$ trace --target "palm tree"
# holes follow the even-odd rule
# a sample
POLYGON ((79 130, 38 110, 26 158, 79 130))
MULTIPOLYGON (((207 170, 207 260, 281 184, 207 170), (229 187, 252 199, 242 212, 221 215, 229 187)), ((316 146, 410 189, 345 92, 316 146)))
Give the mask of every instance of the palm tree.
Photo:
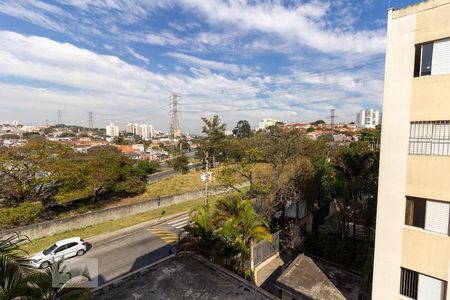
POLYGON ((24 299, 50 299, 54 294, 52 287, 52 278, 49 270, 42 271, 33 269, 24 256, 29 254, 20 248, 19 244, 28 240, 27 238, 20 238, 18 234, 14 233, 4 235, 0 237, 0 299, 2 300, 19 298, 24 299))
POLYGON ((241 202, 237 215, 227 219, 220 230, 220 232, 226 240, 228 244, 232 245, 240 254, 240 260, 236 271, 242 275, 245 275, 245 263, 250 257, 250 250, 252 241, 256 243, 264 239, 270 241, 272 240, 272 236, 268 230, 268 227, 262 218, 258 217, 250 201, 246 200, 241 202))

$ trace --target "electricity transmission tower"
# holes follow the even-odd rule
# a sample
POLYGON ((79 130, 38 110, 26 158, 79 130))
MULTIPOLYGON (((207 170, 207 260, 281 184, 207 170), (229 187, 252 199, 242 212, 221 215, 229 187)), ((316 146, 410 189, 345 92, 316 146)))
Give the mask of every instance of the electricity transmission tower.
POLYGON ((170 134, 174 141, 178 136, 179 138, 181 134, 180 129, 178 115, 178 101, 180 96, 173 92, 170 98, 172 103, 172 105, 170 113, 171 120, 170 129, 170 134))
POLYGON ((57 115, 58 125, 61 126, 62 124, 62 111, 60 110, 57 111, 57 115))
POLYGON ((91 111, 89 112, 88 113, 88 119, 89 125, 88 125, 90 129, 93 129, 93 112, 91 111))
POLYGON ((335 109, 331 109, 331 117, 330 115, 331 123, 330 121, 331 125, 331 128, 332 132, 334 130, 335 120, 335 109))

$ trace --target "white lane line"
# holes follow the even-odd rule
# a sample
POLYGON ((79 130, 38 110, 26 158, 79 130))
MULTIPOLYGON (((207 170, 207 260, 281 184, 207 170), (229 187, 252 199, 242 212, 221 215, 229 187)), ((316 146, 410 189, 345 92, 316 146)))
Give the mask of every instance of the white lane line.
POLYGON ((173 227, 176 227, 182 224, 186 224, 189 223, 189 220, 183 220, 172 224, 169 224, 173 227))
POLYGON ((188 222, 186 222, 186 223, 178 225, 179 226, 176 226, 174 227, 178 229, 183 228, 187 225, 188 225, 188 222))
POLYGON ((176 223, 179 223, 180 221, 184 221, 189 219, 190 218, 189 215, 186 216, 182 218, 179 218, 170 222, 169 222, 166 224, 172 225, 176 223))

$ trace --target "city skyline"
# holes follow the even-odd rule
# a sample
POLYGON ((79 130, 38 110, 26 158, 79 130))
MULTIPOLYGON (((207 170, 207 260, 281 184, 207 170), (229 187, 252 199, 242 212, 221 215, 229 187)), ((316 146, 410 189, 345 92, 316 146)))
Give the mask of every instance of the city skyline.
MULTIPOLYGON (((149 4, 134 4, 111 1, 107 3, 74 1, 26 2, 1 1, 0 6, 0 95, 2 100, 0 119, 26 119, 34 123, 57 122, 57 110, 62 110, 64 123, 80 125, 88 124, 88 112, 94 112, 94 126, 101 127, 112 121, 123 126, 128 122, 148 122, 163 130, 169 129, 170 94, 174 91, 180 95, 180 126, 183 131, 198 131, 201 123, 200 117, 218 114, 230 130, 240 119, 246 119, 254 126, 263 118, 283 119, 287 121, 310 121, 327 118, 330 109, 335 108, 338 113, 338 121, 353 121, 355 111, 368 107, 381 108, 385 34, 385 16, 387 4, 374 1, 306 1, 300 4, 288 1, 259 2, 181 1, 156 1, 149 4)), ((419 1, 393 1, 392 6, 402 6, 419 1)))

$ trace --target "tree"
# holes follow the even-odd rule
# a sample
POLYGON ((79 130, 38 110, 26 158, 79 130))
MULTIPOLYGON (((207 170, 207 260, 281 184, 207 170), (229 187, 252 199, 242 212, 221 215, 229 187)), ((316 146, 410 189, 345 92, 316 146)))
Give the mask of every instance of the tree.
POLYGON ((210 159, 214 159, 218 161, 222 161, 223 157, 223 148, 225 144, 226 137, 225 132, 226 128, 226 124, 221 124, 220 119, 216 114, 212 119, 209 119, 202 117, 202 121, 204 122, 204 126, 202 128, 202 133, 206 134, 206 138, 201 142, 201 150, 203 157, 207 153, 210 159))
POLYGON ((186 227, 186 235, 182 237, 181 242, 182 248, 196 252, 219 264, 232 270, 242 276, 246 276, 245 263, 249 258, 252 239, 256 243, 264 239, 271 241, 271 235, 265 222, 257 216, 252 206, 250 201, 241 199, 236 197, 226 198, 220 199, 216 207, 204 206, 197 210, 191 219, 191 224, 186 227))
POLYGON ((317 120, 315 121, 310 123, 310 124, 315 126, 323 124, 325 124, 325 121, 323 120, 317 120))
POLYGON ((150 175, 158 171, 160 166, 158 162, 153 160, 152 161, 146 160, 140 160, 132 167, 135 169, 136 173, 140 178, 140 179, 144 181, 147 180, 148 175, 150 175))
POLYGON ((339 208, 338 222, 340 230, 341 238, 344 239, 347 235, 347 227, 349 222, 354 223, 352 235, 355 236, 356 230, 356 224, 362 224, 369 228, 374 225, 375 221, 376 205, 378 182, 378 175, 379 155, 378 151, 371 150, 366 142, 356 142, 348 146, 341 148, 337 156, 335 165, 336 173, 336 184, 337 201, 339 208))
POLYGON ((185 139, 180 139, 178 143, 177 148, 179 151, 188 152, 190 151, 190 146, 187 140, 185 139))
POLYGON ((45 207, 57 193, 62 184, 60 176, 64 169, 64 165, 62 161, 74 154, 73 150, 67 146, 61 143, 49 141, 43 137, 38 137, 32 139, 23 146, 12 148, 0 148, 0 198, 6 199, 8 206, 13 206, 25 202, 41 201, 45 207))
POLYGON ((185 174, 189 172, 189 162, 188 158, 185 154, 181 154, 170 161, 170 165, 172 166, 174 170, 183 173, 181 174, 185 174))
POLYGON ((249 122, 246 120, 239 120, 235 128, 233 130, 233 134, 239 138, 248 137, 252 134, 251 129, 249 122))

